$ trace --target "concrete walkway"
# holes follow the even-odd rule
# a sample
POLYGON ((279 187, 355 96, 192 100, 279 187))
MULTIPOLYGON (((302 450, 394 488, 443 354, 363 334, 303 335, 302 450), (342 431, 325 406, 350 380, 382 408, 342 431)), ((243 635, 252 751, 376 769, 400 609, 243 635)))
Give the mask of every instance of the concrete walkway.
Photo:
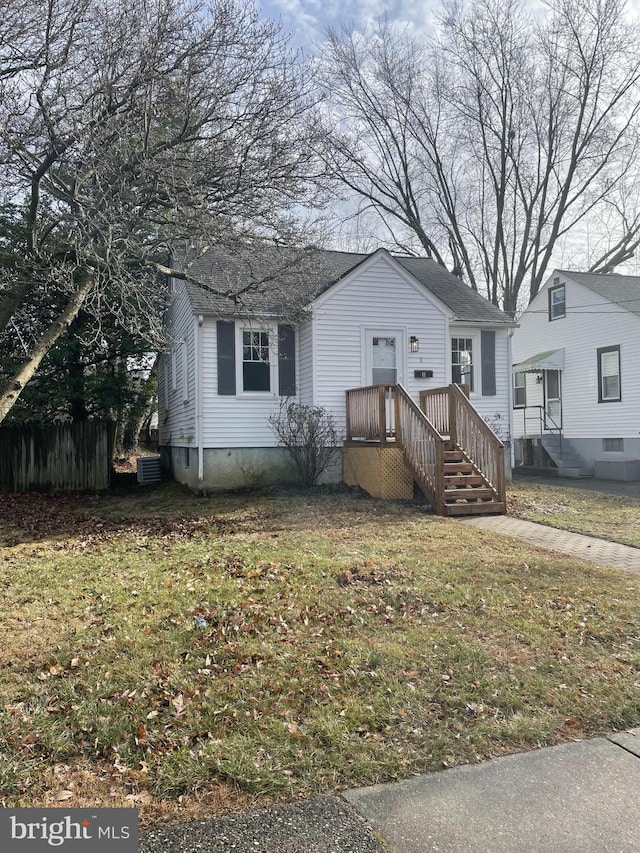
MULTIPOLYGON (((640 549, 580 534, 557 529, 545 525, 506 516, 469 517, 458 519, 461 523, 503 534, 538 546, 602 565, 612 566, 634 572, 640 573, 640 549)), ((640 851, 640 836, 637 850, 640 851)))
POLYGON ((344 796, 383 837, 390 853, 572 853, 638 853, 640 849, 640 825, 638 821, 638 796, 640 782, 640 728, 627 733, 576 743, 571 743, 426 775, 402 782, 348 791, 344 796))
POLYGON ((602 738, 566 744, 415 777, 405 781, 351 790, 339 795, 321 797, 235 814, 219 815, 206 820, 141 832, 140 853, 362 853, 638 853, 640 849, 640 825, 638 821, 638 793, 640 789, 640 728, 602 738))

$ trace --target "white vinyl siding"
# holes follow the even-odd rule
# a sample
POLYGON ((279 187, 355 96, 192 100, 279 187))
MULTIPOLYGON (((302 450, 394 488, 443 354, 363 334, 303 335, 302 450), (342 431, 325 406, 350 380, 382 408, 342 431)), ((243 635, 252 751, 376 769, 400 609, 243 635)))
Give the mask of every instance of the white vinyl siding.
MULTIPOLYGON (((314 305, 311 319, 296 328, 296 352, 298 399, 305 403, 322 406, 334 414, 340 427, 345 428, 345 390, 370 383, 367 343, 375 335, 388 333, 397 337, 399 378, 417 403, 420 389, 443 387, 451 381, 451 335, 470 336, 477 340, 477 383, 481 384, 480 329, 471 325, 450 331, 448 312, 426 289, 416 284, 382 254, 363 264, 328 292, 314 305), (415 378, 416 370, 433 371, 433 378, 415 378), (418 351, 410 352, 409 341, 412 336, 418 339, 418 351)), ((202 330, 203 361, 202 370, 203 391, 202 396, 203 444, 205 448, 248 448, 277 446, 268 424, 269 415, 278 408, 277 383, 272 384, 270 392, 243 394, 238 383, 235 395, 218 395, 216 321, 206 317, 202 330)), ((510 371, 507 330, 499 329, 496 333, 496 378, 498 394, 483 398, 479 394, 472 400, 485 418, 492 419, 497 413, 508 422, 510 371)))
MULTIPOLYGON (((202 370, 202 395, 203 447, 210 448, 275 447, 277 443, 268 423, 269 415, 278 409, 280 401, 277 391, 277 375, 271 391, 243 393, 241 384, 236 385, 236 395, 218 395, 216 320, 212 318, 205 318, 202 330, 203 361, 202 370)), ((236 347, 236 378, 241 377, 242 364, 238 365, 238 358, 242 356, 236 347)), ((296 363, 299 363, 298 331, 296 326, 296 363)), ((236 341, 243 330, 239 320, 236 324, 236 341)), ((272 369, 278 370, 275 361, 272 369)), ((258 325, 251 327, 257 330, 258 325)))
MULTIPOLYGON (((569 438, 598 439, 605 437, 637 437, 640 418, 640 388, 629 381, 625 386, 625 377, 636 376, 640 362, 640 318, 567 277, 565 281, 566 301, 566 315, 561 323, 549 323, 547 314, 548 298, 547 287, 543 288, 519 319, 520 326, 513 335, 513 362, 518 363, 539 353, 560 348, 565 348, 565 367, 561 376, 563 433, 569 438), (620 373, 623 387, 621 403, 598 405, 599 391, 597 350, 608 347, 620 343, 620 373)), ((536 383, 536 374, 527 374, 527 406, 542 405, 542 384, 536 383)), ((515 436, 524 434, 518 414, 514 412, 515 436)), ((533 433, 533 422, 527 432, 533 433)))
POLYGON ((313 401, 313 375, 314 371, 313 356, 312 323, 310 320, 302 325, 299 332, 299 351, 298 374, 298 384, 300 401, 305 404, 311 404, 313 401))
POLYGON ((314 311, 313 319, 314 375, 313 402, 334 412, 344 428, 346 390, 371 383, 367 368, 367 345, 373 334, 381 334, 386 331, 403 337, 403 345, 408 351, 408 341, 411 336, 419 338, 419 352, 403 352, 399 361, 402 367, 398 378, 417 402, 420 388, 437 387, 446 384, 449 342, 447 317, 437 301, 425 290, 411 283, 382 255, 363 265, 346 282, 328 293, 314 311), (433 369, 433 379, 414 379, 415 369, 433 369))
POLYGON ((194 319, 183 283, 176 283, 172 288, 172 302, 168 310, 167 325, 169 337, 169 351, 160 357, 158 373, 159 415, 159 442, 161 446, 169 444, 173 446, 195 446, 195 350, 194 319))
MULTIPOLYGON (((495 333, 495 355, 496 395, 482 396, 482 355, 481 342, 482 338, 480 330, 470 325, 460 325, 452 324, 450 328, 450 339, 471 339, 473 343, 474 389, 470 395, 470 401, 484 419, 492 423, 499 422, 505 424, 505 431, 511 420, 511 413, 509 407, 509 395, 511 380, 511 364, 509 358, 509 329, 497 329, 495 333)), ((448 351, 448 358, 451 359, 452 349, 450 341, 448 351)))

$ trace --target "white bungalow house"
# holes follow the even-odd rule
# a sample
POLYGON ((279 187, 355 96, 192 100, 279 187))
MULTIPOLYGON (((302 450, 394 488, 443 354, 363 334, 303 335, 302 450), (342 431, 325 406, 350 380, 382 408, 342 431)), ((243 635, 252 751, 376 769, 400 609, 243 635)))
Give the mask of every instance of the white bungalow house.
MULTIPOLYGON (((413 404, 420 405, 420 393, 457 383, 469 385, 469 400, 483 419, 508 426, 510 413, 510 334, 515 322, 432 260, 392 255, 382 248, 368 255, 319 250, 305 260, 299 269, 279 274, 272 250, 260 249, 241 257, 210 252, 192 264, 189 272, 199 281, 233 293, 251 279, 263 283, 236 300, 178 280, 172 281, 173 299, 169 314, 172 349, 159 359, 159 443, 176 479, 198 490, 223 489, 290 479, 290 467, 267 422, 283 395, 333 412, 340 428, 346 430, 346 390, 365 386, 402 384, 413 404)), ((381 441, 395 437, 393 424, 381 441)), ((331 476, 341 479, 342 465, 331 476)))
POLYGON ((596 476, 617 479, 640 479, 640 321, 640 277, 555 270, 521 317, 513 338, 514 378, 514 438, 516 466, 544 467, 566 476, 596 476))

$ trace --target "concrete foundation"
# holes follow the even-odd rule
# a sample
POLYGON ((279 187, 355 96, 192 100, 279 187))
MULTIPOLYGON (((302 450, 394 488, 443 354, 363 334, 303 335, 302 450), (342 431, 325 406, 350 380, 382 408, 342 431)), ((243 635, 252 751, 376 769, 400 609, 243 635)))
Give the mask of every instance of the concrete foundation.
POLYGON ((640 460, 627 460, 607 461, 604 460, 595 462, 595 478, 624 481, 640 481, 640 460))
MULTIPOLYGON (((220 491, 244 488, 259 488, 280 485, 293 485, 297 483, 297 475, 290 459, 281 448, 274 447, 260 448, 209 448, 204 450, 203 480, 198 480, 198 452, 197 448, 174 447, 165 450, 165 455, 170 461, 170 467, 177 482, 199 491, 220 491)), ((334 461, 325 471, 320 479, 320 484, 342 483, 342 448, 336 448, 334 461)))
MULTIPOLYGON (((588 476, 594 476, 594 470, 596 478, 626 481, 640 481, 640 438, 623 438, 623 451, 609 452, 603 451, 603 438, 574 438, 568 435, 563 435, 563 445, 571 448, 581 459, 588 470, 588 476)), ((515 439, 514 446, 516 467, 525 468, 529 471, 538 470, 547 477, 559 472, 563 476, 572 476, 567 470, 558 472, 551 459, 542 446, 539 437, 515 439)))

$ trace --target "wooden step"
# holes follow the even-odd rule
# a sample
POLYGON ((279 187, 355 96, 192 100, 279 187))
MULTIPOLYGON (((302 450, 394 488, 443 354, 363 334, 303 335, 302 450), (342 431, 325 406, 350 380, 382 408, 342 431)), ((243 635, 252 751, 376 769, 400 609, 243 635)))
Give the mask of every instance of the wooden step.
POLYGON ((482 514, 505 514, 506 510, 506 505, 504 502, 489 501, 485 502, 445 504, 443 513, 447 516, 458 516, 482 514))
POLYGON ((450 486, 480 486, 486 484, 484 479, 480 474, 466 473, 458 473, 457 468, 455 473, 448 473, 445 470, 445 476, 444 480, 446 488, 450 486))
POLYGON ((445 502, 461 500, 490 500, 496 496, 491 488, 472 487, 470 488, 461 488, 445 489, 444 494, 444 498, 445 502))
POLYGON ((474 472, 474 468, 472 462, 464 462, 444 462, 444 471, 445 477, 452 474, 464 473, 468 473, 470 474, 474 472))
POLYGON ((465 459, 462 451, 458 450, 444 450, 444 462, 461 462, 465 459))

